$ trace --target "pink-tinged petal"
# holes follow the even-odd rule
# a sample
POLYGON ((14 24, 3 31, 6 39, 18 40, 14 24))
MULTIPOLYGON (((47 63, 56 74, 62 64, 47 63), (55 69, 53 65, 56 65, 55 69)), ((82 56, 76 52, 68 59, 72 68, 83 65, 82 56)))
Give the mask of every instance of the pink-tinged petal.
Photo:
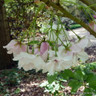
POLYGON ((21 45, 21 48, 23 52, 26 52, 27 50, 27 45, 21 45))
MULTIPOLYGON (((18 45, 15 46, 14 49, 10 49, 13 51, 13 55, 15 56, 21 53, 22 52, 27 52, 27 48, 25 51, 26 46, 23 50, 22 47, 22 46, 18 44, 18 45)), ((24 47, 24 46, 23 45, 23 47, 24 47)))
POLYGON ((73 53, 76 53, 81 51, 81 48, 76 44, 72 44, 71 48, 70 48, 73 53))
POLYGON ((44 61, 47 61, 48 55, 48 51, 45 51, 43 55, 41 56, 44 61))
POLYGON ((6 53, 11 54, 13 53, 14 56, 18 55, 20 52, 26 52, 27 50, 27 45, 23 45, 19 43, 15 40, 12 40, 8 43, 10 44, 8 44, 2 48, 5 48, 9 51, 6 53))
POLYGON ((96 20, 96 15, 94 15, 93 16, 96 20))
POLYGON ((39 49, 40 48, 35 48, 34 53, 35 55, 39 55, 40 54, 39 49))
POLYGON ((16 45, 13 49, 11 49, 13 52, 14 57, 15 56, 19 54, 21 51, 22 53, 21 47, 20 49, 20 45, 16 45))
POLYGON ((48 52, 49 46, 50 45, 46 42, 42 42, 41 46, 40 47, 40 53, 41 57, 47 50, 48 52))
POLYGON ((59 52, 57 52, 57 54, 59 58, 59 59, 63 59, 65 61, 71 60, 73 55, 73 52, 71 51, 66 51, 64 47, 65 46, 61 46, 60 48, 59 46, 59 52))
POLYGON ((27 52, 27 46, 25 45, 19 45, 19 44, 15 46, 15 48, 14 53, 15 51, 18 55, 20 52, 27 52))
POLYGON ((7 50, 8 50, 14 47, 15 44, 17 43, 16 40, 12 40, 5 46, 3 46, 3 48, 7 48, 7 50))

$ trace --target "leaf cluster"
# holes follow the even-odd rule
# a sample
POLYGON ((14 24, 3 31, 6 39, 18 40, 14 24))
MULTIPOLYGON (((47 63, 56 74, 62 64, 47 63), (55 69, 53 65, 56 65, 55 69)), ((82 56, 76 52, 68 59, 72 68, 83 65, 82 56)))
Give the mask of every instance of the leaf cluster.
MULTIPOLYGON (((79 95, 82 96, 91 96, 95 94, 96 94, 96 62, 89 64, 84 64, 77 66, 79 67, 74 67, 71 69, 67 69, 59 73, 57 73, 53 75, 52 76, 48 75, 48 80, 49 84, 53 84, 51 83, 59 81, 57 82, 59 82, 59 86, 63 86, 63 88, 66 86, 62 85, 62 81, 63 83, 66 82, 68 83, 68 87, 69 85, 72 89, 71 90, 71 94, 74 94, 72 95, 76 94, 76 93, 81 86, 85 87, 84 88, 84 90, 83 94, 79 95)), ((58 89, 58 93, 60 90, 61 89, 58 89)))

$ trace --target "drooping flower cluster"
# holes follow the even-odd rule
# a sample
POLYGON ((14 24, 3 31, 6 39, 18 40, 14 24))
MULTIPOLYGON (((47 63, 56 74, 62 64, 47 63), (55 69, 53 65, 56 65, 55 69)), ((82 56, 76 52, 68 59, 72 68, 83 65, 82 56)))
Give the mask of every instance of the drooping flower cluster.
POLYGON ((42 69, 44 73, 47 72, 49 72, 50 75, 53 75, 55 71, 56 72, 59 72, 65 69, 72 68, 70 67, 77 66, 79 64, 79 60, 80 61, 84 63, 88 58, 88 56, 84 51, 85 48, 91 45, 91 41, 90 38, 95 38, 89 34, 88 33, 85 37, 81 37, 81 39, 77 40, 74 42, 69 42, 69 44, 66 43, 66 41, 63 41, 64 44, 57 46, 58 47, 57 49, 59 50, 53 50, 50 45, 47 41, 44 41, 40 43, 39 48, 38 46, 34 46, 34 52, 33 54, 31 49, 31 52, 28 52, 28 50, 29 50, 27 45, 21 43, 15 40, 13 40, 7 45, 3 47, 8 49, 8 54, 12 54, 12 52, 14 57, 13 59, 14 61, 18 61, 18 67, 19 69, 23 68, 26 71, 34 69, 36 69, 36 71, 38 71, 42 69))
POLYGON ((38 72, 41 68, 45 74, 45 72, 49 72, 50 75, 53 75, 54 73, 54 72, 58 71, 57 72, 61 71, 65 69, 72 68, 70 67, 78 65, 78 59, 79 59, 83 62, 84 62, 88 59, 88 55, 84 52, 84 48, 88 46, 89 44, 89 43, 88 39, 84 38, 82 39, 78 42, 75 42, 71 43, 71 45, 68 50, 63 46, 59 46, 57 53, 57 57, 55 54, 55 51, 50 48, 49 49, 49 45, 48 42, 42 42, 40 46, 40 48, 38 48, 36 47, 34 51, 34 54, 26 53, 28 52, 24 50, 24 51, 19 52, 19 54, 14 56, 13 60, 16 61, 18 61, 18 68, 22 68, 26 71, 34 69, 36 69, 38 72))

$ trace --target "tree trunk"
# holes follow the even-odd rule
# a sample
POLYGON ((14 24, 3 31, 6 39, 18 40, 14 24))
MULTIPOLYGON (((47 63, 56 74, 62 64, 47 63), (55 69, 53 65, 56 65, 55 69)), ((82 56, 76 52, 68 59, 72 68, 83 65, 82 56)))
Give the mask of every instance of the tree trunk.
POLYGON ((11 65, 11 56, 9 55, 7 55, 6 49, 3 49, 3 45, 4 47, 7 43, 8 45, 8 43, 10 40, 10 36, 8 28, 8 26, 6 18, 5 13, 4 0, 0 0, 0 69, 4 69, 10 67, 11 65))

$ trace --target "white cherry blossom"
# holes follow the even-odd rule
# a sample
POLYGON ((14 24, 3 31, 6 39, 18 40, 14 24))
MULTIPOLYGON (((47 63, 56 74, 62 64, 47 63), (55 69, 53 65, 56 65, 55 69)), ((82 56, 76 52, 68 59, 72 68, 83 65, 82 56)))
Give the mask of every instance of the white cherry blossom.
POLYGON ((10 54, 14 53, 13 54, 14 57, 20 53, 21 52, 26 52, 27 50, 27 45, 22 44, 16 41, 16 40, 12 40, 5 46, 2 47, 5 48, 9 51, 6 53, 10 54))
POLYGON ((12 59, 15 61, 19 61, 18 64, 18 68, 22 68, 26 71, 33 69, 37 69, 35 70, 38 71, 43 68, 43 67, 45 64, 44 60, 39 56, 33 55, 25 52, 21 52, 21 53, 12 59))

